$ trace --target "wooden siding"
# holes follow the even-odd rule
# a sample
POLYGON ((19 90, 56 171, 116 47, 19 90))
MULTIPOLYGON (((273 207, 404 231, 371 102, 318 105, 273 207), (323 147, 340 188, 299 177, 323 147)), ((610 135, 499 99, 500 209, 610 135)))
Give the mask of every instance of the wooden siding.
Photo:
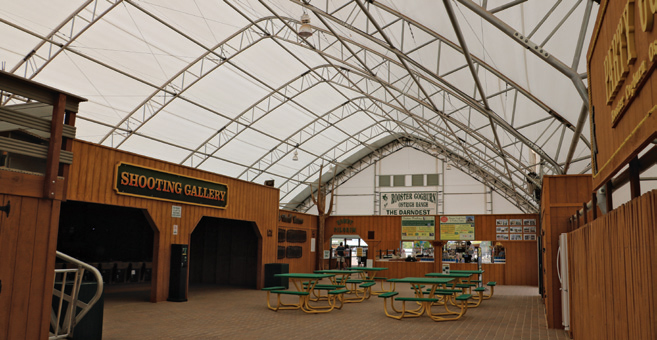
POLYGON ((588 225, 569 233, 568 240, 570 287, 571 327, 573 339, 657 339, 657 260, 654 255, 655 246, 657 242, 657 191, 653 190, 597 219, 588 225))
POLYGON ((278 218, 278 189, 227 177, 93 144, 75 140, 72 149, 76 156, 76 160, 70 169, 67 191, 67 199, 72 200, 144 209, 154 228, 153 276, 151 294, 151 301, 155 302, 165 300, 168 295, 170 244, 190 244, 190 235, 204 216, 223 218, 254 222, 257 226, 257 236, 260 240, 259 247, 257 286, 261 288, 264 283, 264 263, 277 262, 276 255, 277 244, 271 237, 267 237, 267 229, 275 230, 278 218), (222 209, 122 195, 118 195, 114 190, 116 164, 123 162, 203 180, 228 184, 228 204, 226 209, 222 209), (173 205, 182 206, 182 218, 174 218, 171 211, 173 205), (173 236, 173 225, 178 225, 178 234, 173 236))
MULTIPOLYGON (((323 249, 330 249, 330 241, 333 234, 346 235, 351 234, 359 236, 368 246, 368 258, 373 259, 382 251, 399 249, 401 240, 401 216, 330 216, 326 222, 326 242, 323 249), (374 232, 374 238, 368 239, 369 232, 374 232)), ((538 286, 538 258, 536 241, 509 241, 501 241, 506 250, 507 258, 507 264, 486 264, 483 268, 486 272, 485 281, 495 281, 501 285, 529 285, 538 286)), ((402 277, 423 275, 428 272, 439 272, 442 268, 442 258, 434 262, 419 262, 413 263, 389 261, 375 261, 376 266, 388 267, 390 269, 381 275, 396 278, 402 277)), ((475 215, 475 241, 496 241, 496 219, 533 219, 539 224, 538 214, 507 214, 505 215, 475 215)), ((433 244, 438 246, 439 238, 439 224, 440 216, 436 216, 436 239, 433 244)), ((475 264, 460 264, 451 264, 456 267, 465 266, 475 268, 475 264)), ((537 224, 537 236, 539 227, 537 224)))
POLYGON ((589 115, 595 129, 591 134, 597 136, 597 158, 598 174, 594 172, 593 187, 597 188, 605 183, 648 144, 657 137, 657 116, 655 111, 657 102, 657 77, 654 72, 656 61, 649 61, 649 47, 657 38, 657 24, 648 32, 643 32, 640 21, 638 3, 634 3, 634 44, 636 52, 636 61, 629 68, 629 72, 622 82, 622 86, 611 105, 607 105, 607 95, 604 62, 612 43, 612 39, 617 32, 617 28, 621 21, 621 16, 628 0, 611 1, 606 0, 601 5, 588 55, 588 78, 590 105, 595 110, 589 115), (633 101, 628 104, 628 108, 616 126, 612 126, 611 111, 617 107, 619 102, 625 95, 626 86, 631 83, 642 62, 646 62, 648 79, 643 87, 637 91, 633 101))
MULTIPOLYGON (((48 328, 50 316, 55 263, 55 257, 60 201, 55 200, 0 194, 0 206, 11 202, 11 211, 8 217, 4 212, 0 212, 0 273, 3 287, 0 296, 0 339, 44 339, 48 337, 48 328)), ((43 188, 39 188, 40 194, 43 188)))
POLYGON ((297 259, 292 259, 288 258, 282 259, 277 259, 275 253, 273 259, 267 263, 285 263, 289 264, 289 272, 301 272, 312 273, 316 267, 316 252, 321 251, 315 243, 315 252, 311 252, 311 243, 313 238, 317 240, 318 217, 313 215, 299 213, 281 210, 278 218, 277 227, 273 229, 273 234, 271 238, 276 247, 281 246, 302 246, 302 257, 297 259), (278 228, 288 230, 301 230, 306 231, 307 238, 305 243, 278 242, 278 228), (301 223, 284 222, 280 217, 282 215, 291 215, 292 217, 304 221, 301 223))
POLYGON ((542 266, 543 270, 543 285, 544 289, 543 296, 546 307, 546 316, 549 328, 562 328, 561 321, 561 288, 556 267, 559 235, 570 231, 568 219, 578 210, 582 208, 582 203, 590 200, 591 186, 591 175, 568 175, 566 176, 543 176, 543 184, 541 210, 541 229, 543 260, 542 266))

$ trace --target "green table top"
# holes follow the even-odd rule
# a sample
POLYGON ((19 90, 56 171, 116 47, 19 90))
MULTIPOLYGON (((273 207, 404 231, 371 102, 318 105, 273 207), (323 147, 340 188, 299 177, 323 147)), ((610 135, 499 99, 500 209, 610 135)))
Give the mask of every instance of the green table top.
POLYGON ((450 270, 450 273, 454 273, 471 274, 469 275, 476 274, 483 274, 484 272, 484 270, 450 270))
POLYGON ((359 270, 364 271, 381 271, 386 270, 389 268, 381 267, 359 267, 359 270))
POLYGON ((324 274, 304 273, 282 273, 278 274, 274 274, 275 277, 286 277, 290 278, 309 279, 318 279, 327 278, 335 276, 334 274, 324 274))
POLYGON ((363 271, 364 270, 351 269, 353 270, 339 270, 333 269, 335 270, 318 270, 314 271, 314 273, 323 274, 350 274, 359 273, 363 271))
POLYGON ((456 278, 467 278, 471 276, 471 274, 461 273, 451 273, 450 271, 450 274, 438 273, 426 273, 425 276, 430 277, 437 277, 456 278))
POLYGON ((453 278, 449 278, 427 277, 405 277, 407 278, 389 279, 388 278, 388 282, 406 283, 419 284, 445 284, 453 281, 453 278))

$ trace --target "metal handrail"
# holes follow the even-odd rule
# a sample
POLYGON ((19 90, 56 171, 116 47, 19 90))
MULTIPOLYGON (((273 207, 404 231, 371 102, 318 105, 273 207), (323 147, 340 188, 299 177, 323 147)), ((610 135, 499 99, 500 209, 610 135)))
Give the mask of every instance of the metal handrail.
POLYGON ((103 289, 103 282, 101 274, 97 269, 90 265, 58 251, 55 256, 69 263, 75 264, 79 268, 59 269, 55 269, 55 282, 57 282, 57 274, 63 275, 62 277, 60 291, 55 286, 53 282, 53 295, 60 299, 55 309, 51 311, 51 326, 54 331, 50 333, 49 339, 51 340, 68 338, 72 335, 75 327, 101 297, 103 289), (96 293, 88 303, 77 300, 82 282, 83 275, 85 270, 92 272, 97 282, 96 289, 96 293), (74 273, 73 282, 73 286, 70 294, 65 293, 68 273, 74 273), (66 310, 62 311, 63 303, 63 301, 67 301, 68 305, 66 310), (60 322, 62 319, 62 312, 64 313, 63 323, 60 327, 60 322), (82 309, 77 313, 78 307, 82 309))

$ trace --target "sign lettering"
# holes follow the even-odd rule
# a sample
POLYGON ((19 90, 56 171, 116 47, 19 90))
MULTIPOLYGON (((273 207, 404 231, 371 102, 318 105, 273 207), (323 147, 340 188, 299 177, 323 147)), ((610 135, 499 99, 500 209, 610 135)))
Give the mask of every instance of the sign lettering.
POLYGON ((390 192, 381 194, 381 214, 390 215, 435 215, 437 212, 437 200, 438 196, 436 192, 390 192))
POLYGON ((116 180, 114 189, 119 194, 171 201, 222 208, 225 208, 227 204, 228 187, 224 184, 202 180, 138 166, 121 162, 117 165, 116 172, 116 180))

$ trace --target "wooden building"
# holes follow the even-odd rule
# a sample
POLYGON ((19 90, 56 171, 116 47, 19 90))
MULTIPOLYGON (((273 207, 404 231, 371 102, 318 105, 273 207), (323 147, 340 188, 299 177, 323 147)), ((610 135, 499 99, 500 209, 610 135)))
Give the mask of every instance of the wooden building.
MULTIPOLYGON (((377 261, 376 256, 380 250, 385 252, 389 249, 398 249, 402 240, 402 216, 331 216, 326 223, 326 237, 327 242, 324 249, 329 249, 332 236, 350 234, 356 236, 366 242, 368 247, 368 258, 374 260, 374 266, 390 268, 384 273, 386 277, 398 278, 410 276, 423 276, 428 272, 440 272, 442 268, 442 247, 446 241, 440 239, 440 220, 442 216, 432 216, 436 222, 434 239, 428 239, 436 249, 440 249, 439 256, 432 261, 425 262, 383 261, 377 261)), ((494 243, 501 242, 506 250, 506 263, 483 264, 482 268, 485 272, 485 280, 490 281, 495 281, 499 284, 514 285, 527 285, 538 286, 538 263, 537 238, 530 240, 499 240, 496 231, 498 220, 503 221, 517 220, 536 222, 531 225, 540 230, 540 226, 537 226, 538 214, 523 214, 519 215, 474 215, 474 241, 490 241, 494 243)), ((477 263, 455 263, 450 265, 455 269, 476 269, 477 263)), ((537 235, 538 230, 526 234, 537 235)), ((510 235, 508 231, 499 234, 510 235)), ((516 235, 524 235, 524 232, 516 235)))

